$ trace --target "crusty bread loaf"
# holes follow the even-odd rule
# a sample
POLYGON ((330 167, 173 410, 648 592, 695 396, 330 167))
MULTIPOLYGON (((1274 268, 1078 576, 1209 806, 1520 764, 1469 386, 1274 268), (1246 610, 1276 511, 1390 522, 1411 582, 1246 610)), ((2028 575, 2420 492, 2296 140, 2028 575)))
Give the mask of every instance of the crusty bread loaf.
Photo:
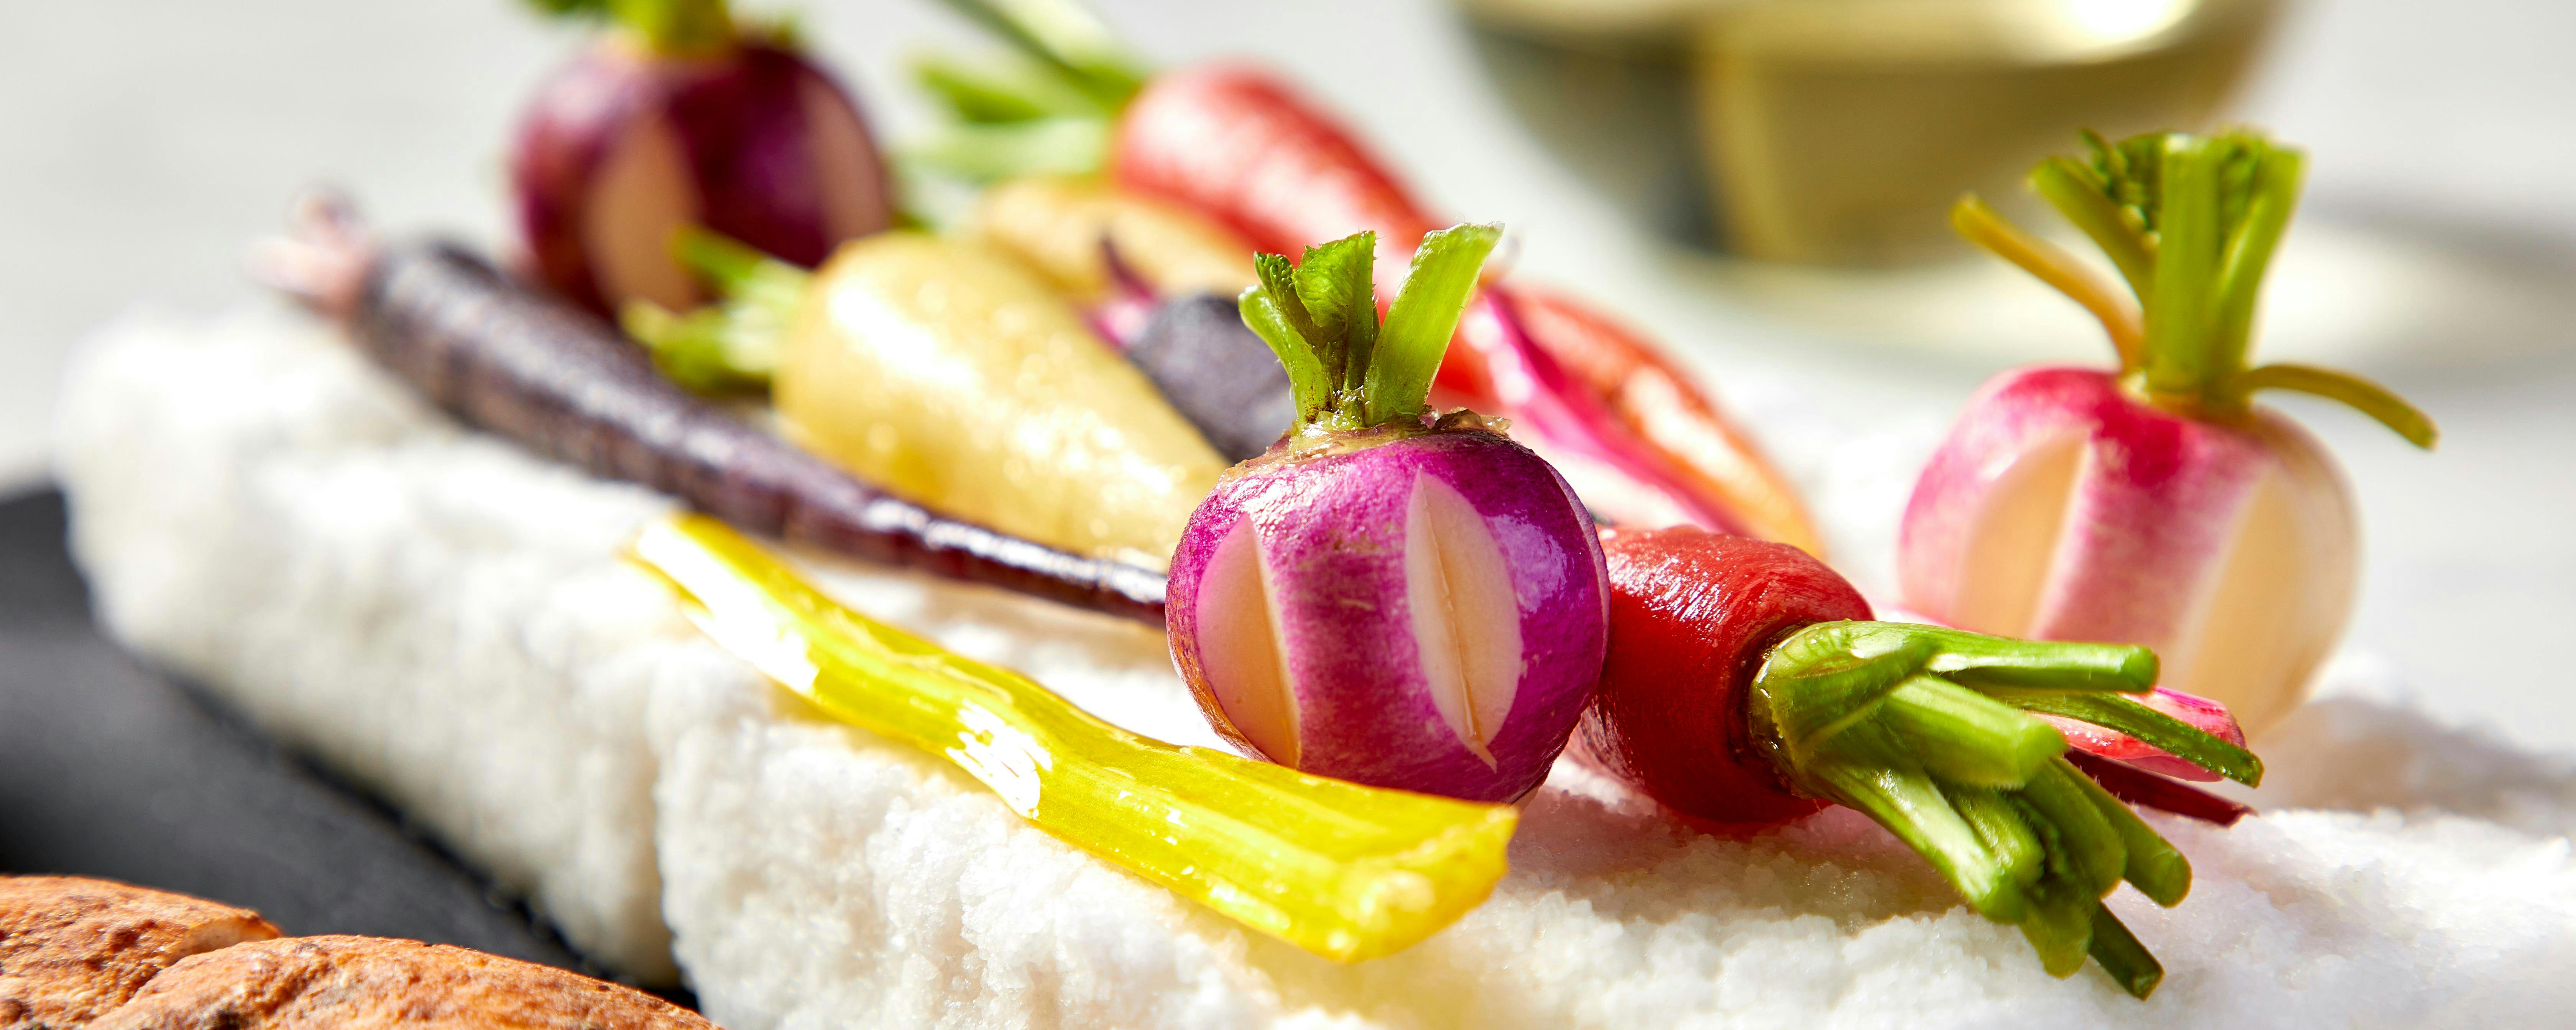
POLYGON ((0 1030, 52 1030, 80 1026, 123 1004, 154 977, 183 959, 243 942, 277 938, 279 930, 246 909, 89 878, 0 876, 0 1030))
POLYGON ((714 1030, 705 1019, 641 992, 557 969, 445 945, 352 936, 322 936, 272 940, 238 946, 181 962, 153 980, 127 1004, 91 1025, 96 1030, 293 1030, 395 1028, 490 1028, 494 1030, 714 1030))

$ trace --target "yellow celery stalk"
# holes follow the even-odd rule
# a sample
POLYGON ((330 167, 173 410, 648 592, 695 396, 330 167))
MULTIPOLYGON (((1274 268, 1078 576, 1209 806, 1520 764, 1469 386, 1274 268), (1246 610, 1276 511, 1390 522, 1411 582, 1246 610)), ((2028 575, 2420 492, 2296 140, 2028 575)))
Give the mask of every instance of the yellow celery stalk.
POLYGON ((631 557, 674 587, 690 620, 716 642, 836 718, 949 758, 1028 820, 1061 839, 1262 931, 1335 961, 1350 962, 1400 951, 1450 923, 1484 900, 1506 869, 1505 850, 1518 820, 1516 809, 1346 783, 1202 748, 1170 745, 1126 732, 1085 713, 1023 675, 968 659, 849 610, 824 596, 765 548, 710 517, 682 514, 651 523, 632 545, 631 557))

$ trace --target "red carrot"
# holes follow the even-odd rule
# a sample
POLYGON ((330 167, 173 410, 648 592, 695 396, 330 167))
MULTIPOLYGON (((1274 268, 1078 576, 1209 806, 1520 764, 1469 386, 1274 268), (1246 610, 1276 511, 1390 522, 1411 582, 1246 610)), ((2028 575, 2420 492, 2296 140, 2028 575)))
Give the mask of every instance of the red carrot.
MULTIPOLYGON (((1549 425, 1532 445, 1557 464, 1605 464, 1621 482, 1578 483, 1588 500, 1615 518, 1651 524, 1679 521, 1787 542, 1816 553, 1822 545, 1793 490, 1705 395, 1646 339, 1569 296, 1497 286, 1489 288, 1504 318, 1469 318, 1442 369, 1441 385, 1454 402, 1510 415, 1521 426, 1549 425), (1522 348, 1502 326, 1507 321, 1534 347, 1522 348), (1634 496, 1629 503, 1603 503, 1615 493, 1634 496)), ((1422 234, 1436 223, 1390 173, 1334 119, 1275 76, 1248 66, 1220 63, 1157 75, 1128 105, 1112 136, 1112 175, 1122 187, 1192 208, 1225 223, 1265 250, 1293 253, 1307 244, 1361 230, 1377 232, 1380 278, 1401 274, 1422 234)))
MULTIPOLYGON (((1824 553, 1822 541, 1795 489, 1772 467, 1759 448, 1660 346, 1633 327, 1571 296, 1518 282, 1508 287, 1510 302, 1530 336, 1593 394, 1599 396, 1627 434, 1666 455, 1681 492, 1734 518, 1739 534, 1790 544, 1817 556, 1824 553)), ((1488 350, 1472 345, 1454 349, 1442 368, 1444 388, 1490 376, 1488 350)))
MULTIPOLYGON (((1391 297, 1422 235, 1440 223, 1341 121, 1276 74, 1237 62, 1214 62, 1142 78, 1098 25, 1070 3, 999 4, 986 0, 948 2, 1012 40, 1032 57, 1064 72, 1069 83, 1047 95, 1096 98, 1098 118, 1114 118, 1107 145, 1110 175, 1122 188, 1195 211, 1237 231, 1259 251, 1285 253, 1361 231, 1375 231, 1379 295, 1391 297)), ((1550 425, 1549 435, 1528 442, 1552 463, 1601 465, 1611 474, 1583 488, 1587 502, 1618 519, 1649 523, 1679 521, 1782 540, 1815 552, 1820 541, 1788 485, 1706 397, 1646 340, 1579 303, 1551 293, 1521 304, 1495 286, 1493 308, 1527 326, 1518 336, 1499 332, 1496 317, 1467 318, 1442 370, 1443 400, 1506 416, 1519 426, 1550 425)), ((980 90, 964 89, 953 66, 942 65, 930 85, 987 140, 1015 139, 1004 151, 1038 147, 1078 113, 1078 106, 1034 95, 1003 106, 976 102, 1009 88, 997 78, 980 90), (994 124, 995 111, 1027 112, 1021 121, 994 124)))
POLYGON ((1161 626, 1166 579, 1153 570, 1073 555, 936 514, 860 481, 827 461, 691 395, 657 371, 644 351, 586 312, 521 287, 469 252, 444 243, 380 248, 364 237, 343 205, 317 199, 300 212, 294 238, 267 248, 262 271, 270 281, 345 324, 361 349, 462 420, 604 477, 645 484, 746 529, 853 556, 1013 590, 1161 626))
POLYGON ((1256 66, 1221 62, 1168 71, 1154 77, 1127 105, 1115 129, 1111 153, 1111 176, 1123 187, 1192 208, 1231 227, 1261 252, 1295 254, 1309 246, 1365 230, 1376 232, 1380 295, 1391 296, 1422 237, 1437 225, 1402 185, 1330 115, 1308 102, 1287 82, 1256 66))
MULTIPOLYGON (((1681 528, 1603 533, 1612 587, 1610 657, 1576 737, 1576 754, 1700 826, 1737 833, 1791 821, 1834 803, 1854 808, 1886 827, 1931 863, 1983 916, 2021 927, 2053 975, 2071 975, 2089 953, 2125 988, 2143 998, 2162 972, 2098 901, 2125 879, 2161 905, 2179 904, 2189 886, 2189 863, 2110 792, 2071 763, 2063 736, 2023 708, 2085 709, 2053 703, 2075 697, 2132 723, 2150 720, 2175 756, 2252 783, 2261 763, 2242 749, 2118 695, 2147 692, 2157 672, 2153 653, 2133 646, 2015 641, 1933 626, 1871 622, 1869 605, 1832 570, 1792 547, 1681 528)), ((2109 778, 2138 794, 2154 775, 2124 768, 2109 778)))

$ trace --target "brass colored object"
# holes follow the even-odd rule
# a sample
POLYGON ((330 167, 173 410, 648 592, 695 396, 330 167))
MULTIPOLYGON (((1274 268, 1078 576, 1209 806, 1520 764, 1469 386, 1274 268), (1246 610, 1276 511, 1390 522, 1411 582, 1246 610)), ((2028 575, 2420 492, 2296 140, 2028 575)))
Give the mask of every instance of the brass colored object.
POLYGON ((1715 6, 1699 19, 1692 50, 1700 148, 1711 175, 1716 218, 1729 249, 1751 257, 1811 263, 1884 264, 1956 255, 1945 211, 1963 191, 2019 199, 2019 175, 2044 155, 2066 149, 2079 128, 2094 128, 2113 138, 2144 130, 2202 127, 2238 85, 2283 5, 2279 0, 1750 0, 1715 6))
POLYGON ((2289 0, 1458 0, 1504 96, 1569 165, 1651 227, 1746 256, 1813 264, 1882 265, 1964 256, 1945 223, 1948 204, 1971 189, 2026 217, 2018 177, 2042 156, 2069 149, 2081 127, 2116 136, 2156 128, 2206 128, 2241 82, 2289 0))

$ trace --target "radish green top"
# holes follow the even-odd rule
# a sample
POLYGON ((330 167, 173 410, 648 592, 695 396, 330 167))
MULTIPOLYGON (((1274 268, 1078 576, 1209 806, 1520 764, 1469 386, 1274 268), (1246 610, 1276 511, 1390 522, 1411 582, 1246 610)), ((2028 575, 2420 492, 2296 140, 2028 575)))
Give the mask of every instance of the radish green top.
POLYGON ((2386 388, 2349 373, 2295 364, 2247 365, 2261 283, 2293 214, 2302 182, 2305 155, 2249 129, 2213 134, 2151 133, 2112 143, 2088 131, 2089 156, 2047 158, 2030 176, 2034 189, 2108 255, 2131 291, 2123 298, 2065 253, 2014 228, 1973 195, 1959 201, 1952 223, 1969 240, 2022 267, 2076 300, 2102 321, 2120 355, 2124 384, 2139 398, 2160 408, 2197 417, 2229 420, 2247 412, 2253 392, 2283 388, 2327 397, 2357 408, 2421 447, 2432 448, 2438 433, 2428 417, 2386 388))
POLYGON ((682 386, 700 394, 759 393, 769 390, 781 344, 813 273, 767 255, 740 242, 696 226, 681 231, 673 240, 673 256, 712 287, 720 302, 680 314, 641 299, 629 301, 619 313, 620 326, 644 347, 664 374, 682 386))
POLYGON ((537 9, 552 15, 603 19, 637 36, 652 53, 669 56, 701 55, 724 51, 738 36, 726 0, 528 0, 537 9))
POLYGON ((1382 427, 1418 427, 1427 411, 1430 385, 1457 325, 1476 288, 1482 264, 1500 238, 1500 225, 1470 223, 1427 234, 1415 254, 1402 287, 1381 324, 1372 285, 1375 233, 1365 232, 1307 249, 1294 267, 1283 255, 1265 254, 1255 257, 1259 284, 1247 290, 1238 301, 1245 322, 1273 349, 1289 373, 1299 415, 1290 436, 1299 438, 1382 427))
POLYGON ((908 159, 925 169, 972 182, 988 182, 1031 174, 1094 174, 1107 166, 1112 120, 1146 83, 1149 73, 1101 21, 1076 0, 942 0, 948 6, 1009 46, 1009 54, 963 57, 935 50, 915 54, 910 62, 914 80, 947 117, 937 132, 907 150, 908 159))
POLYGON ((2059 715, 2136 736, 2192 764, 2253 787, 2263 778, 2262 761, 2242 747, 2125 696, 2149 691, 2157 679, 2158 660, 2147 648, 2111 644, 2013 640, 1936 626, 1836 620, 1805 626, 1769 648, 1751 686, 1759 744, 1800 791, 1863 811, 1919 853, 1982 915, 2020 928, 2053 976, 2071 976, 2089 955, 2131 995, 2145 999, 2163 976, 2162 966, 2099 901, 2124 880, 2164 908, 2179 904, 2191 886, 2189 861, 2132 810, 2068 762, 2065 737, 2027 713, 2059 715))

